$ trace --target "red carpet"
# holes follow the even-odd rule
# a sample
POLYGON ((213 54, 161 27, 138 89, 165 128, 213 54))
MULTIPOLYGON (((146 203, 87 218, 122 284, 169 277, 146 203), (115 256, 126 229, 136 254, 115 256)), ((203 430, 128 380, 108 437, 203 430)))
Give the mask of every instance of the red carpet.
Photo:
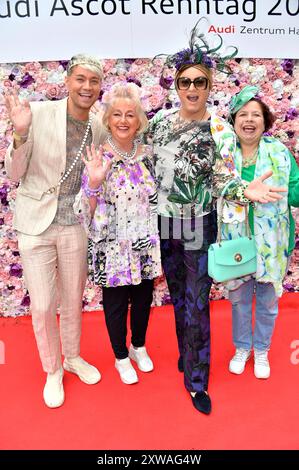
POLYGON ((1 410, 0 433, 0 449, 158 449, 299 449, 299 408, 298 404, 299 366, 291 363, 291 354, 299 363, 299 319, 298 314, 299 294, 285 294, 280 303, 280 313, 277 323, 270 355, 271 377, 264 381, 256 379, 253 374, 253 363, 251 359, 243 375, 237 376, 228 373, 228 362, 234 350, 231 340, 231 327, 230 304, 226 301, 212 301, 212 364, 209 390, 214 408, 210 416, 203 415, 195 410, 183 385, 183 375, 177 371, 177 352, 172 310, 171 306, 154 308, 149 325, 147 345, 155 364, 155 370, 150 374, 139 373, 139 383, 132 386, 122 384, 116 371, 102 312, 84 314, 82 342, 82 356, 100 368, 103 380, 95 386, 84 385, 75 375, 66 372, 64 381, 66 396, 65 404, 60 409, 50 410, 43 403, 42 394, 45 378, 40 365, 29 316, 16 319, 0 318, 0 340, 5 347, 5 364, 0 365, 1 388, 0 393, 1 410), (297 353, 290 346, 297 339, 297 353))

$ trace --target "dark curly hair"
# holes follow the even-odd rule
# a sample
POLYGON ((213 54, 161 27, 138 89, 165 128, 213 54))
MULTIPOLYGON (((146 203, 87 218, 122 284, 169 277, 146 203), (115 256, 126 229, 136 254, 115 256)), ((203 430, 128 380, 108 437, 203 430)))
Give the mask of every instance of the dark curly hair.
MULTIPOLYGON (((260 104, 262 111, 264 120, 265 130, 264 132, 267 132, 272 126, 276 119, 275 115, 270 111, 270 109, 267 104, 264 103, 264 102, 257 98, 253 97, 247 102, 254 101, 260 104)), ((235 123, 235 119, 237 114, 239 110, 238 111, 230 116, 233 126, 235 123)))

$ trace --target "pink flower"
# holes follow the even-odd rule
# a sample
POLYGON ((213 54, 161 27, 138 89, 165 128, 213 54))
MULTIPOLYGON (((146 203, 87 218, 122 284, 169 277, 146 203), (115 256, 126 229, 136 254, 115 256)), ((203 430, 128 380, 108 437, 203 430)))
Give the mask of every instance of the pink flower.
POLYGON ((57 70, 60 65, 59 62, 49 61, 50 62, 46 62, 46 68, 49 70, 57 70))
POLYGON ((64 89, 61 85, 53 84, 46 84, 45 89, 45 93, 47 98, 50 99, 61 99, 64 95, 64 89))
POLYGON ((3 81, 3 86, 6 88, 12 88, 13 86, 13 85, 12 81, 11 81, 7 79, 3 81))
POLYGON ((104 74, 107 74, 114 66, 116 62, 116 60, 114 59, 107 59, 105 60, 104 60, 102 64, 103 64, 103 68, 104 74))
POLYGON ((27 72, 31 74, 31 75, 35 73, 39 73, 41 71, 42 67, 42 65, 38 62, 30 62, 25 65, 25 72, 27 72))

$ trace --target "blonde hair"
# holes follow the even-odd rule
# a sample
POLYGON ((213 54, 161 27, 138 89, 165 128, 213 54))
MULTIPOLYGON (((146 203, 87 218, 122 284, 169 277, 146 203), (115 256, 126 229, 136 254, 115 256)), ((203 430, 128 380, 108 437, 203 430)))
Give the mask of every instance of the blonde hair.
POLYGON ((95 73, 99 76, 102 81, 103 77, 103 68, 101 63, 100 60, 95 57, 85 54, 77 54, 71 58, 67 66, 67 76, 71 75, 75 66, 82 66, 82 67, 95 73))
POLYGON ((136 107, 136 111, 140 122, 140 126, 136 134, 142 134, 146 129, 148 125, 148 120, 146 115, 143 109, 141 101, 141 89, 134 83, 121 82, 115 84, 103 95, 102 102, 105 106, 105 110, 102 119, 103 126, 109 131, 108 122, 113 107, 116 101, 120 99, 124 99, 130 101, 134 103, 136 107))
POLYGON ((211 90, 213 83, 213 74, 211 69, 201 64, 185 64, 176 72, 175 77, 175 85, 176 87, 176 82, 179 77, 183 74, 183 72, 190 68, 195 68, 199 70, 205 75, 208 80, 208 84, 209 90, 211 90))

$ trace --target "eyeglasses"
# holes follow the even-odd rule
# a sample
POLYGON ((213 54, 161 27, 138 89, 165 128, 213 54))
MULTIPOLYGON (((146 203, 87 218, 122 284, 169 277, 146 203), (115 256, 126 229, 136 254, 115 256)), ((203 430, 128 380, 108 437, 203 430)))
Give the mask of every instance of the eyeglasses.
POLYGON ((189 78, 185 77, 181 77, 177 79, 176 83, 179 90, 188 90, 190 87, 192 83, 197 90, 203 90, 207 89, 208 83, 209 82, 207 78, 200 76, 202 77, 198 77, 193 80, 189 78))

